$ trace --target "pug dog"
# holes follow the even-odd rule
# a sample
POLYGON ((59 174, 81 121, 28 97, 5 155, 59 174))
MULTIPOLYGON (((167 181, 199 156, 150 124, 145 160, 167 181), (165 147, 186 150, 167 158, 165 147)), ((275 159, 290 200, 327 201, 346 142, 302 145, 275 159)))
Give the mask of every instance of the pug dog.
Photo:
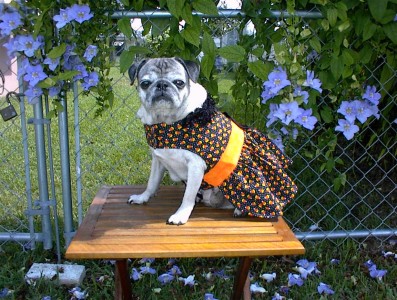
POLYGON ((187 222, 195 205, 198 193, 201 189, 204 204, 220 208, 235 208, 235 215, 246 214, 261 217, 267 217, 281 214, 281 210, 286 201, 277 201, 276 195, 285 197, 284 190, 294 190, 295 186, 290 181, 285 188, 278 184, 267 183, 270 178, 284 176, 282 172, 275 174, 274 170, 283 169, 288 162, 280 152, 278 148, 258 132, 238 125, 227 116, 219 112, 204 87, 198 83, 200 69, 197 63, 174 57, 145 59, 134 64, 129 68, 128 73, 132 84, 137 80, 137 89, 141 104, 136 116, 144 123, 146 136, 152 155, 151 170, 146 189, 142 194, 134 194, 129 197, 128 204, 144 204, 155 194, 167 169, 172 180, 185 182, 186 187, 181 204, 174 214, 169 217, 167 224, 181 225, 187 222), (262 175, 269 170, 269 176, 262 175), (258 150, 258 155, 251 154, 258 150), (264 157, 269 159, 264 163, 264 157), (247 164, 254 167, 247 168, 247 164))

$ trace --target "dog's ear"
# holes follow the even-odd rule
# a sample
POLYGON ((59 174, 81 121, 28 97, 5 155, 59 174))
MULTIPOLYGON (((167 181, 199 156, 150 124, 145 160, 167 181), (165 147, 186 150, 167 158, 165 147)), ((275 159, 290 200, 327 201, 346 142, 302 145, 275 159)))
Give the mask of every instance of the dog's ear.
POLYGON ((184 66, 185 70, 186 70, 189 77, 193 82, 197 82, 200 72, 200 66, 196 62, 188 60, 186 60, 176 57, 175 59, 184 66))
POLYGON ((148 60, 142 60, 140 61, 135 63, 131 65, 128 71, 128 74, 130 79, 130 83, 132 86, 134 82, 138 75, 139 71, 142 67, 147 61, 148 60))

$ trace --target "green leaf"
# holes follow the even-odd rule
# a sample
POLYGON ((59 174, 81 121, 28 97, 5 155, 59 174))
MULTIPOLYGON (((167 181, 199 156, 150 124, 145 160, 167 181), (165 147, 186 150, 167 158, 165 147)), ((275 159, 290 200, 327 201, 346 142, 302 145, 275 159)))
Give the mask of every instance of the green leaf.
POLYGON ((348 49, 346 49, 342 51, 342 53, 343 61, 344 65, 349 66, 353 65, 355 61, 352 55, 348 49))
POLYGON ((128 6, 129 4, 129 0, 120 0, 120 1, 123 5, 128 6))
POLYGON ((261 58, 263 55, 265 51, 263 48, 259 47, 256 48, 251 51, 252 55, 256 56, 257 58, 261 58))
POLYGON ((395 22, 384 25, 383 28, 384 32, 389 39, 395 44, 397 44, 397 23, 395 22))
POLYGON ((210 79, 210 75, 212 70, 215 63, 215 57, 211 55, 205 54, 201 61, 201 70, 204 76, 208 79, 210 79))
POLYGON ((128 52, 130 52, 134 54, 144 54, 144 55, 152 53, 152 52, 149 48, 141 46, 131 46, 128 50, 128 52))
POLYGON ((336 56, 331 59, 331 72, 336 81, 337 80, 338 80, 342 74, 343 72, 344 65, 343 63, 343 59, 340 58, 342 57, 336 56))
POLYGON ((371 22, 369 22, 363 29, 363 41, 365 41, 371 38, 375 33, 378 27, 377 25, 371 22))
POLYGON ((305 29, 304 30, 300 32, 300 36, 303 38, 307 37, 311 35, 311 30, 307 28, 305 29))
POLYGON ((327 10, 327 18, 329 22, 329 23, 331 26, 335 26, 337 19, 338 12, 337 9, 333 8, 327 10))
POLYGON ((167 0, 167 6, 170 13, 177 18, 179 18, 182 14, 182 10, 184 6, 185 0, 167 0))
POLYGON ((340 175, 336 178, 335 178, 333 182, 334 186, 334 191, 337 192, 340 188, 341 186, 345 186, 346 182, 346 174, 342 174, 340 175))
POLYGON ((267 80, 269 74, 273 68, 273 64, 269 63, 270 62, 265 63, 262 61, 258 60, 254 62, 248 62, 248 64, 247 64, 250 71, 257 77, 262 80, 267 80))
POLYGON ((180 50, 184 50, 185 49, 185 45, 184 40, 180 34, 176 34, 173 39, 175 44, 180 50))
POLYGON ((320 41, 318 37, 314 37, 309 40, 310 47, 311 46, 316 52, 320 53, 321 51, 321 45, 320 41))
POLYGON ((203 35, 202 46, 202 50, 204 53, 205 54, 215 57, 216 47, 215 43, 212 36, 206 32, 203 35))
POLYGON ((187 25, 184 30, 181 31, 180 34, 186 41, 193 45, 197 47, 199 47, 200 43, 200 33, 199 28, 195 28, 197 27, 187 25))
POLYGON ((81 73, 78 71, 72 70, 74 71, 69 71, 63 72, 58 74, 56 78, 60 81, 72 79, 75 76, 81 73))
POLYGON ((130 39, 132 35, 132 29, 131 25, 130 18, 124 17, 117 21, 118 27, 122 33, 123 33, 126 38, 130 39))
POLYGON ((181 15, 182 19, 186 21, 187 24, 193 25, 193 19, 192 10, 190 5, 184 5, 183 10, 182 8, 181 15))
POLYGON ((351 25, 349 20, 344 21, 342 24, 341 23, 338 27, 338 29, 341 33, 342 32, 348 29, 350 26, 351 25))
POLYGON ((65 53, 67 45, 64 43, 58 46, 53 48, 47 55, 47 57, 51 59, 55 59, 61 56, 65 53))
POLYGON ((48 88, 53 87, 56 83, 56 82, 53 78, 49 77, 48 77, 37 84, 41 88, 48 88))
POLYGON ((199 12, 209 15, 213 15, 217 16, 218 14, 218 10, 213 0, 195 0, 192 4, 193 8, 199 12))
POLYGON ((130 51, 123 51, 120 56, 120 72, 123 73, 127 71, 134 61, 135 57, 135 53, 130 51))
POLYGON ((387 8, 388 0, 368 0, 368 4, 371 14, 374 18, 376 20, 380 22, 385 14, 387 8))
POLYGON ((163 34, 166 30, 170 23, 170 19, 166 18, 163 18, 159 19, 153 19, 151 20, 152 26, 152 34, 155 38, 156 37, 163 34))
POLYGON ((333 111, 328 107, 324 107, 320 112, 321 117, 325 123, 331 123, 333 120, 333 111))
POLYGON ((238 45, 234 45, 232 46, 226 46, 219 49, 218 50, 219 55, 231 62, 238 62, 242 61, 245 57, 245 55, 246 53, 244 48, 238 45))

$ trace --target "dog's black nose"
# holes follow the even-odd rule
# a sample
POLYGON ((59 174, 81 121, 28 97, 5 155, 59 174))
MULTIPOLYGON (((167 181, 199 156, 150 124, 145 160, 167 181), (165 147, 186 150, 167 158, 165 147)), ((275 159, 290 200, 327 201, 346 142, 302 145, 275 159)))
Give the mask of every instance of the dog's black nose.
POLYGON ((165 91, 168 87, 168 83, 163 81, 159 81, 161 82, 158 82, 156 86, 157 88, 157 90, 161 91, 165 91))

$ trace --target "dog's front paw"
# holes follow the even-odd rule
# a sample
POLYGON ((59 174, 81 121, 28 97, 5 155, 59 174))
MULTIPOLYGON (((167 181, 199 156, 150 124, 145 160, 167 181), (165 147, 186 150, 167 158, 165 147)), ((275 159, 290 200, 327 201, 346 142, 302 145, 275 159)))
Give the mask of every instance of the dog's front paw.
POLYGON ((136 195, 131 195, 129 198, 128 203, 131 204, 141 204, 146 203, 149 199, 151 197, 144 193, 136 195))
POLYGON ((190 212, 176 212, 175 214, 170 217, 167 221, 167 224, 172 225, 181 225, 185 224, 188 220, 190 215, 190 212))

